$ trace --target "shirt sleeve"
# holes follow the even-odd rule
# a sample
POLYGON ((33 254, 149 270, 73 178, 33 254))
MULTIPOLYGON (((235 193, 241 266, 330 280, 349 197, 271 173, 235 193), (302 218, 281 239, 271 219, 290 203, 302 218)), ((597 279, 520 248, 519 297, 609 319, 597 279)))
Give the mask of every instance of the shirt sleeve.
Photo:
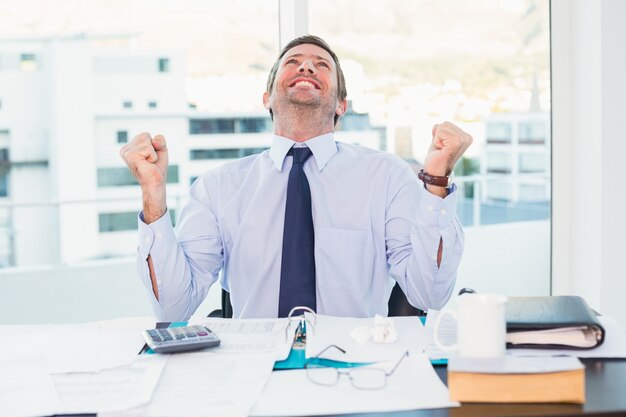
POLYGON ((454 185, 448 197, 441 198, 428 192, 411 169, 407 166, 390 179, 386 217, 385 240, 390 274, 398 283, 412 305, 423 310, 431 309, 441 309, 449 299, 453 291, 458 267, 461 259, 464 243, 464 237, 460 222, 456 213, 458 194, 454 185), (437 266, 437 257, 440 240, 442 244, 442 255, 441 264, 437 266))
POLYGON ((138 271, 157 319, 161 321, 187 321, 206 296, 210 287, 217 279, 223 263, 223 249, 217 219, 202 181, 196 181, 190 192, 189 201, 182 211, 175 231, 168 212, 153 223, 147 224, 143 221, 143 213, 139 213, 139 222, 138 271), (153 264, 159 296, 158 301, 154 294, 147 260, 150 255, 153 264))

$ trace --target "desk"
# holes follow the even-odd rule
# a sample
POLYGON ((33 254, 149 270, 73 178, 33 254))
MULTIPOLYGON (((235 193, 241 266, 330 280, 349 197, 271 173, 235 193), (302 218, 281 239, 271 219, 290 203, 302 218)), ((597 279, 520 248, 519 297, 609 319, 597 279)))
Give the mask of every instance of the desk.
MULTIPOLYGON (((470 417, 511 417, 534 416, 566 417, 571 416, 605 417, 626 416, 626 359, 580 359, 585 365, 586 403, 582 405, 572 404, 466 404, 458 408, 427 410, 421 410, 387 413, 373 413, 341 415, 345 417, 470 417)), ((435 370, 442 381, 447 384, 447 366, 435 366, 435 370)), ((167 327, 170 323, 158 323, 156 327, 167 327)))
MULTIPOLYGON (((382 413, 352 414, 343 416, 358 417, 506 417, 539 416, 561 417, 572 416, 603 417, 626 416, 626 359, 613 360, 609 359, 582 359, 586 369, 586 403, 582 405, 554 404, 470 404, 464 405, 459 408, 382 413)), ((435 366, 436 372, 443 381, 447 382, 446 366, 435 366)), ((96 417, 92 415, 72 415, 72 417, 96 417)))
MULTIPOLYGON (((558 417, 573 416, 600 416, 604 417, 621 416, 626 416, 626 360, 596 359, 581 359, 585 365, 586 387, 586 403, 582 405, 564 404, 471 404, 463 405, 459 408, 386 413, 352 414, 351 417, 361 416, 366 417, 488 417, 552 416, 558 417)), ((447 382, 446 366, 436 366, 436 372, 443 381, 447 382)))

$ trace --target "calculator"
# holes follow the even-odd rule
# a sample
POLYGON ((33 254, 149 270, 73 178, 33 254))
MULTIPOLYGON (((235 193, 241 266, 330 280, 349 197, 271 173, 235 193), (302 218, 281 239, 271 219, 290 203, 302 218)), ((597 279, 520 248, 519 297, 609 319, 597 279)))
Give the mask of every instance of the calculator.
POLYGON ((191 326, 144 330, 143 335, 149 347, 156 353, 167 353, 180 352, 218 346, 221 340, 207 327, 200 325, 193 325, 191 326))

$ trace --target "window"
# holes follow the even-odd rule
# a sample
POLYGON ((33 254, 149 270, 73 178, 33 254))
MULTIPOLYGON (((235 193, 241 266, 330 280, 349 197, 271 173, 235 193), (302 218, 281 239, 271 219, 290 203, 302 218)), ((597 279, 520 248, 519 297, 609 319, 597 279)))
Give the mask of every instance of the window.
MULTIPOLYGON (((75 322, 88 317, 108 318, 132 315, 137 311, 122 308, 133 303, 134 286, 110 277, 136 274, 136 214, 141 206, 140 189, 118 156, 119 142, 130 141, 134 131, 164 132, 173 151, 183 159, 168 169, 168 210, 178 212, 187 199, 189 177, 228 160, 188 161, 190 149, 199 148, 190 135, 190 113, 196 119, 227 119, 207 128, 213 132, 226 132, 228 142, 210 144, 231 148, 265 146, 266 141, 252 142, 253 136, 272 129, 261 100, 265 80, 279 48, 278 3, 261 0, 244 0, 233 2, 192 1, 168 5, 135 0, 124 2, 96 2, 86 7, 76 7, 75 0, 56 0, 53 7, 32 7, 17 1, 0 25, 0 97, 2 101, 0 129, 0 149, 9 147, 21 165, 0 173, 0 189, 16 197, 3 201, 10 206, 0 210, 0 268, 11 266, 17 279, 29 273, 24 267, 44 267, 32 283, 34 288, 46 283, 55 286, 61 296, 53 301, 57 304, 90 296, 79 292, 63 277, 89 261, 80 274, 86 284, 108 280, 111 293, 123 298, 116 305, 58 310, 34 301, 30 312, 50 322, 75 322), (47 112, 48 103, 79 102, 82 108, 69 124, 58 118, 68 115, 47 112), (69 168, 64 162, 43 164, 52 148, 64 159, 75 160, 85 153, 95 156, 69 168), (50 143, 52 130, 57 137, 80 137, 80 141, 50 143), (80 69, 80 78, 58 70, 56 63, 64 67, 80 69), (3 129, 20 135, 4 136, 3 129), (167 115, 155 117, 167 107, 167 115), (9 78, 11 88, 2 88, 9 78), (53 190, 62 190, 57 199, 53 190), (31 117, 43 113, 50 117, 31 117), (36 95, 37 100, 24 99, 36 95), (239 119, 267 119, 243 121, 239 119)), ((0 316, 7 322, 28 320, 18 315, 24 300, 0 304, 0 316)))
POLYGON ((193 160, 218 159, 236 159, 260 153, 269 148, 232 148, 230 149, 210 149, 190 150, 190 159, 193 160))
POLYGON ((20 55, 20 69, 25 72, 32 72, 37 70, 37 62, 36 55, 31 53, 25 53, 20 55))
POLYGON ((0 150, 0 197, 8 197, 9 172, 10 164, 9 153, 9 149, 4 148, 0 150))
POLYGON ((158 61, 158 71, 162 73, 165 72, 169 72, 170 70, 170 60, 167 58, 159 58, 158 61))
POLYGON ((219 118, 221 119, 191 119, 189 122, 189 134, 214 134, 231 133, 235 133, 235 119, 219 118))
POLYGON ((512 137, 512 132, 511 123, 502 123, 492 122, 486 124, 486 137, 487 143, 511 143, 512 137))
POLYGON ((511 173, 512 169, 512 159, 510 153, 503 153, 489 152, 487 154, 486 165, 486 169, 488 173, 511 173))
POLYGON ((535 153, 529 154, 519 154, 519 173, 547 173, 549 169, 549 162, 547 154, 535 153))
POLYGON ((191 185, 197 180, 198 176, 194 176, 190 177, 190 179, 189 184, 191 185))
POLYGON ((541 121, 535 122, 521 122, 519 126, 519 144, 545 144, 548 135, 546 123, 541 121))
POLYGON ((268 116, 263 118, 243 118, 239 120, 240 132, 243 133, 249 133, 264 132, 271 131, 271 120, 268 116))
MULTIPOLYGON (((110 187, 127 186, 138 185, 138 183, 126 167, 122 167, 118 168, 98 168, 97 173, 97 177, 98 187, 110 187)), ((167 178, 167 183, 178 183, 179 181, 178 165, 172 165, 168 167, 167 178)))
POLYGON ((8 175, 5 171, 4 173, 1 167, 0 169, 0 197, 7 197, 8 195, 8 175))
POLYGON ((123 144, 128 142, 128 131, 124 130, 122 131, 117 131, 117 143, 119 144, 123 144))

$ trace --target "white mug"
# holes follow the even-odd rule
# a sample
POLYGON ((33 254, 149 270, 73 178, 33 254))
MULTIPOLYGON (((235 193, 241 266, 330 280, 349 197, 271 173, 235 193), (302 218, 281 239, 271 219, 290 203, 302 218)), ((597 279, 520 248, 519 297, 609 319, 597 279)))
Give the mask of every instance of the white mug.
POLYGON ((506 350, 506 330, 505 305, 508 297, 501 295, 472 293, 474 294, 464 294, 457 297, 457 311, 451 310, 445 310, 439 313, 434 326, 434 342, 439 349, 446 351, 457 351, 460 357, 500 357, 504 355, 506 350), (453 316, 457 323, 457 343, 450 345, 443 344, 438 336, 441 320, 447 315, 453 316))

